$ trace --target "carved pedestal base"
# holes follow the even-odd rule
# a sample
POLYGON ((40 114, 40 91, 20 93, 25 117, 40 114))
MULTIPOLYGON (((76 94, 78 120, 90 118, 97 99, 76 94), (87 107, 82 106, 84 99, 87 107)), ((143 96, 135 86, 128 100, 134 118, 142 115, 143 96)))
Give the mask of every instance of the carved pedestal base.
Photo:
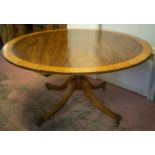
POLYGON ((105 114, 116 120, 115 125, 116 126, 118 126, 121 119, 121 117, 120 115, 115 113, 110 110, 105 106, 97 99, 92 91, 92 89, 96 89, 101 88, 105 89, 105 82, 102 82, 102 83, 98 85, 94 85, 90 82, 86 76, 70 76, 61 86, 57 86, 47 83, 44 85, 46 86, 48 90, 54 89, 55 90, 61 90, 66 89, 63 96, 61 98, 54 107, 50 108, 52 109, 50 110, 41 117, 37 123, 38 126, 40 126, 46 121, 57 113, 67 102, 72 95, 75 90, 78 89, 82 90, 87 97, 93 105, 94 105, 105 114))

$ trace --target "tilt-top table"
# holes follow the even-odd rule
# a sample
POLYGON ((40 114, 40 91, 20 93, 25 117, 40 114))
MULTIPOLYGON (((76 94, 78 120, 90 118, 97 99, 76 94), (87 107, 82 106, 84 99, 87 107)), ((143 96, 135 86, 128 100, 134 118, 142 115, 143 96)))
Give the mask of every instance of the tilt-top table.
POLYGON ((152 49, 148 43, 141 39, 129 35, 116 32, 95 30, 80 29, 82 30, 52 30, 39 32, 26 35, 16 38, 8 42, 3 48, 3 56, 11 63, 15 65, 23 68, 32 70, 46 76, 53 74, 69 74, 70 76, 63 85, 59 86, 54 85, 47 83, 46 84, 47 89, 49 90, 53 89, 57 90, 61 90, 65 89, 64 95, 62 97, 54 107, 42 116, 39 120, 37 124, 42 126, 42 123, 50 118, 60 110, 65 104, 71 96, 76 89, 81 89, 91 102, 93 104, 104 113, 116 120, 115 125, 118 126, 121 119, 121 116, 110 110, 96 98, 91 89, 104 88, 105 86, 105 81, 98 85, 93 85, 88 79, 86 75, 91 74, 103 73, 121 70, 137 65, 143 62, 149 58, 151 54, 152 49))

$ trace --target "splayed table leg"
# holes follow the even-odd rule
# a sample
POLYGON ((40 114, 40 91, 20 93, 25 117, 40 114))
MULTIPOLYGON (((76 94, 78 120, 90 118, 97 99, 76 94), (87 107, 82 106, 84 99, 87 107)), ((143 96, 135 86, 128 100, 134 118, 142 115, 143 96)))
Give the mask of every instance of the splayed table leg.
MULTIPOLYGON (((105 86, 105 83, 103 83, 100 85, 95 86, 89 82, 88 78, 85 76, 69 76, 71 77, 67 80, 66 80, 64 84, 60 86, 56 86, 50 85, 48 86, 50 91, 51 89, 58 90, 62 90, 66 88, 65 92, 63 96, 54 107, 50 108, 52 109, 50 110, 41 117, 37 123, 38 126, 40 126, 46 121, 57 113, 60 109, 64 107, 64 106, 72 95, 75 90, 82 90, 87 97, 91 102, 94 105, 105 114, 112 118, 116 120, 115 125, 116 126, 118 126, 120 122, 121 118, 122 117, 114 112, 113 112, 100 102, 95 96, 92 91, 92 89, 96 89, 105 86)), ((47 83, 46 86, 47 88, 47 83)))

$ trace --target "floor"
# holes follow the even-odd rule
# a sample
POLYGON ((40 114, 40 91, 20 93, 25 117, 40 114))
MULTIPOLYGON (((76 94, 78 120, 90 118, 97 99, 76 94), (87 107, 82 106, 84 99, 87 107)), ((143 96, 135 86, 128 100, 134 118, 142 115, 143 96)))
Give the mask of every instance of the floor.
POLYGON ((0 55, 0 130, 18 131, 22 130, 31 131, 82 131, 122 131, 145 130, 155 130, 155 102, 150 102, 144 97, 131 92, 116 86, 109 83, 107 84, 106 91, 101 90, 103 89, 95 90, 94 92, 100 101, 104 102, 109 108, 118 113, 122 115, 123 118, 121 122, 119 127, 114 127, 114 120, 110 118, 102 113, 92 105, 80 91, 76 91, 63 109, 41 127, 37 127, 35 123, 37 119, 53 105, 56 104, 55 103, 64 92, 51 91, 47 91, 44 85, 47 81, 52 83, 59 84, 63 82, 67 77, 67 76, 54 75, 48 78, 42 76, 34 72, 21 69, 12 65, 7 62, 0 55))

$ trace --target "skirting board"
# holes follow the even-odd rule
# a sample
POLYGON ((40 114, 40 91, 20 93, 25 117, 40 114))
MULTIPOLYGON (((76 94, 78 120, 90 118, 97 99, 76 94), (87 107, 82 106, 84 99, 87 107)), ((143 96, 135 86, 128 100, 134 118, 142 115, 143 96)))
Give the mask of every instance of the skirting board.
POLYGON ((108 82, 116 85, 123 88, 136 93, 146 97, 148 100, 153 101, 155 100, 155 51, 153 51, 153 53, 149 60, 150 60, 152 65, 150 67, 150 74, 151 72, 150 76, 148 88, 147 90, 136 88, 138 87, 134 87, 134 85, 130 85, 126 83, 121 80, 117 79, 114 76, 114 78, 111 76, 103 75, 105 74, 97 75, 96 78, 99 79, 104 80, 108 82))
POLYGON ((116 85, 123 88, 131 91, 141 95, 144 96, 148 97, 148 92, 146 92, 142 90, 132 86, 128 85, 127 84, 122 82, 123 81, 119 81, 111 77, 107 77, 103 75, 101 75, 96 78, 99 79, 104 80, 108 82, 116 85))

